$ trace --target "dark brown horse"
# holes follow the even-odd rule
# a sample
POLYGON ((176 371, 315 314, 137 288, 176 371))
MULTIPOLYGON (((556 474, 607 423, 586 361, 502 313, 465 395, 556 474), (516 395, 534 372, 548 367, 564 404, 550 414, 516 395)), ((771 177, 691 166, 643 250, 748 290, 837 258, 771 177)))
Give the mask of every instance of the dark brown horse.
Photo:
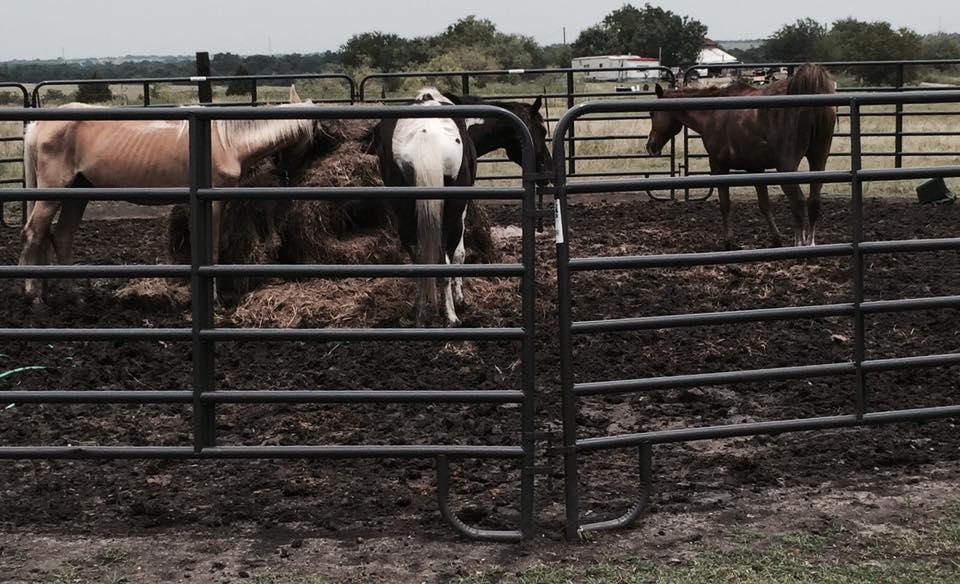
MULTIPOLYGON (((806 157, 811 171, 824 170, 829 155, 836 119, 836 109, 829 106, 813 107, 712 110, 660 111, 652 113, 652 127, 646 147, 650 155, 659 155, 664 145, 686 125, 701 135, 713 174, 727 174, 731 169, 757 173, 770 169, 781 171, 796 171, 802 159, 806 157)), ((661 98, 814 94, 835 93, 835 85, 829 73, 819 65, 805 64, 791 77, 760 88, 738 83, 723 88, 664 90, 657 86, 656 94, 661 98)), ((794 245, 814 245, 816 224, 819 217, 821 184, 812 183, 806 205, 800 185, 780 185, 790 202, 794 223, 794 245)), ((759 206, 769 226, 775 247, 782 245, 782 239, 771 212, 767 186, 756 186, 759 206)), ((730 217, 729 187, 718 187, 726 248, 734 248, 733 233, 730 217)))

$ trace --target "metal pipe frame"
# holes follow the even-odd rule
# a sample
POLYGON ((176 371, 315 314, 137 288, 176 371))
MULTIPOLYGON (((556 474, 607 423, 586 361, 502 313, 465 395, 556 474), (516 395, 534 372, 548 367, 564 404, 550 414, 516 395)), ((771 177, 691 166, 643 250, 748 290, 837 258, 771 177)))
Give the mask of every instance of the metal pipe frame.
POLYGON ((641 500, 618 519, 582 525, 579 507, 578 454, 614 448, 641 447, 641 459, 652 444, 936 419, 960 415, 960 405, 877 412, 870 410, 867 374, 887 371, 960 366, 960 353, 866 360, 864 315, 960 307, 960 296, 867 301, 864 292, 864 259, 867 254, 960 250, 960 238, 896 241, 864 241, 863 182, 960 176, 960 166, 917 168, 862 169, 861 109, 871 104, 960 103, 960 91, 909 92, 831 95, 696 98, 618 102, 596 102, 574 106, 557 124, 552 145, 555 159, 563 160, 566 142, 563 138, 578 118, 594 114, 693 109, 699 110, 827 105, 850 107, 851 125, 850 169, 846 171, 752 173, 669 177, 612 181, 569 181, 563 165, 556 166, 553 193, 555 197, 563 443, 555 452, 563 455, 567 538, 574 542, 587 531, 625 526, 636 520, 645 506, 649 485, 649 461, 641 461, 641 500), (569 195, 761 184, 807 183, 811 182, 852 184, 851 207, 853 230, 850 243, 805 247, 641 256, 572 258, 569 251, 569 195), (572 314, 571 274, 575 272, 679 267, 806 259, 819 257, 850 257, 852 286, 850 302, 830 305, 793 306, 694 314, 682 314, 574 322, 572 314), (574 381, 573 336, 642 330, 824 317, 848 317, 854 320, 854 346, 850 362, 589 382, 574 381), (723 384, 796 380, 818 377, 851 377, 855 404, 851 414, 821 418, 766 421, 580 439, 577 434, 578 398, 723 384))
MULTIPOLYGON (((150 85, 163 83, 185 85, 196 85, 200 83, 229 83, 235 81, 251 81, 254 88, 251 102, 247 105, 262 105, 256 99, 256 89, 258 82, 273 82, 296 80, 309 80, 330 79, 344 82, 348 91, 348 99, 318 99, 316 103, 330 103, 353 104, 356 99, 356 84, 350 76, 342 73, 299 73, 293 74, 229 76, 198 76, 176 77, 130 78, 63 80, 40 81, 34 88, 31 95, 33 107, 43 108, 41 90, 46 87, 98 84, 115 85, 127 84, 132 85, 142 85, 144 89, 143 100, 143 107, 151 106, 149 94, 150 85)), ((215 104, 225 106, 230 104, 215 104)))
MULTIPOLYGON (((0 121, 49 120, 188 120, 190 144, 188 188, 84 189, 84 198, 189 202, 191 209, 191 261, 189 265, 69 266, 0 266, 0 278, 159 277, 189 277, 191 282, 191 325, 185 328, 95 329, 25 328, 0 330, 0 340, 43 341, 189 341, 192 349, 192 388, 167 391, 81 391, 69 389, 2 392, 2 402, 40 404, 180 404, 190 407, 193 415, 192 443, 188 446, 153 447, 53 446, 0 447, 0 459, 162 458, 167 459, 248 458, 418 458, 438 460, 438 494, 442 516, 463 536, 500 541, 530 538, 534 531, 535 291, 536 170, 533 141, 527 128, 517 116, 498 107, 482 106, 405 107, 308 107, 271 108, 255 107, 117 108, 0 110, 0 121), (488 117, 504 119, 515 128, 522 140, 522 186, 518 188, 321 188, 269 189, 213 188, 211 172, 211 121, 217 119, 365 119, 488 117), (522 261, 518 264, 470 265, 214 265, 212 259, 212 201, 245 198, 268 199, 339 199, 388 197, 454 199, 491 198, 521 201, 522 261), (215 278, 230 276, 340 277, 397 277, 454 275, 501 276, 521 279, 521 323, 513 328, 253 329, 216 328, 213 312, 215 278), (240 341, 450 342, 449 341, 511 341, 521 344, 521 387, 501 390, 362 390, 219 391, 216 386, 215 344, 240 341), (522 416, 515 446, 426 444, 396 445, 317 445, 256 447, 219 445, 216 434, 216 405, 223 403, 259 404, 314 403, 334 404, 519 403, 522 416), (464 525, 450 509, 449 461, 466 458, 492 458, 517 460, 521 468, 520 526, 509 530, 480 530, 464 525)), ((11 189, 0 192, 0 200, 55 199, 77 194, 73 189, 11 189)))

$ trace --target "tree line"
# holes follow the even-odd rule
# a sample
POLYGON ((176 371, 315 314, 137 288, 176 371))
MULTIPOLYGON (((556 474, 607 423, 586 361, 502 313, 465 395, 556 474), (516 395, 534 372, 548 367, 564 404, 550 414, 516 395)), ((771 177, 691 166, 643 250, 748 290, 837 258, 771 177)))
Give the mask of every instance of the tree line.
MULTIPOLYGON (((368 73, 411 70, 440 71, 528 68, 568 68, 572 57, 605 54, 630 54, 661 57, 664 66, 677 67, 695 63, 709 30, 706 25, 696 19, 654 6, 625 4, 582 31, 572 44, 539 45, 531 36, 503 32, 490 20, 469 16, 456 21, 437 35, 408 38, 384 32, 369 32, 353 35, 338 50, 309 54, 260 55, 214 54, 210 60, 213 75, 277 75, 310 72, 345 72, 359 78, 368 73)), ((848 18, 828 25, 809 18, 784 25, 754 49, 729 51, 745 62, 943 59, 960 57, 960 35, 943 33, 923 36, 907 28, 895 28, 888 22, 869 22, 848 18)), ((52 79, 162 77, 190 76, 195 71, 192 57, 170 58, 64 61, 19 61, 0 63, 0 80, 32 83, 52 79)), ((866 71, 861 77, 868 79, 872 74, 866 71)))

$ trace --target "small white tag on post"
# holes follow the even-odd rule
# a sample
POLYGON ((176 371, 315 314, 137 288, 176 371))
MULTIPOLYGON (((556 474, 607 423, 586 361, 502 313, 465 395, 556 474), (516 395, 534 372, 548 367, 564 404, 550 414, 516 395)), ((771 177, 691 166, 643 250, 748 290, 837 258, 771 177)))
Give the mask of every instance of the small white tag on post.
POLYGON ((509 69, 508 72, 510 74, 523 74, 525 73, 525 69, 509 69))
POLYGON ((207 77, 203 76, 191 76, 190 79, 191 82, 202 82, 207 80, 207 77))
POLYGON ((555 238, 557 244, 564 244, 563 226, 561 207, 559 201, 555 201, 554 205, 555 213, 555 238))

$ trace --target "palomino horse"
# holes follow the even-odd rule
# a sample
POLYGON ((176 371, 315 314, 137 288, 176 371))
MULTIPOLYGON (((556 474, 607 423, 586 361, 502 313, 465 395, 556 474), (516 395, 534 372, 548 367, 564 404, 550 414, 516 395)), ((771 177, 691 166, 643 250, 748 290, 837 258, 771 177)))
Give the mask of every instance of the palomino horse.
MULTIPOLYGON (((802 159, 807 158, 810 170, 819 171, 824 169, 829 155, 836 121, 836 109, 830 106, 815 107, 740 109, 696 111, 657 111, 652 114, 652 127, 646 147, 649 154, 659 155, 664 145, 686 125, 701 135, 708 155, 712 174, 725 174, 734 169, 758 173, 771 168, 780 171, 796 171, 802 159)), ((665 92, 657 85, 657 96, 663 98, 814 94, 835 93, 835 85, 829 73, 819 65, 803 64, 794 76, 759 88, 740 83, 721 88, 671 90, 665 92)), ((789 199, 794 222, 794 245, 814 245, 816 224, 819 217, 821 183, 811 183, 805 211, 803 193, 799 185, 781 185, 782 189, 789 199)), ((757 185, 759 207, 768 224, 775 247, 782 245, 781 235, 771 214, 767 186, 757 185)), ((734 248, 733 232, 730 220, 730 204, 729 187, 718 187, 726 248, 734 248)))
MULTIPOLYGON (((383 120, 376 129, 375 142, 384 184, 388 186, 473 186, 476 173, 476 153, 463 121, 444 118, 383 120)), ((450 263, 463 264, 463 248, 464 219, 467 200, 390 200, 397 219, 400 239, 416 263, 427 264, 450 263)), ((415 306, 417 326, 425 326, 429 320, 427 305, 436 303, 437 290, 435 277, 419 278, 415 306)), ((463 305, 463 288, 458 285, 455 291, 450 278, 439 278, 443 299, 442 313, 449 327, 460 323, 455 307, 463 305)), ((435 89, 425 89, 418 94, 414 103, 425 107, 455 104, 435 89)))
MULTIPOLYGON (((189 184, 189 141, 187 121, 43 121, 32 123, 25 133, 24 162, 27 188, 100 187, 183 187, 189 184)), ((316 121, 307 119, 284 120, 214 120, 211 124, 212 185, 222 187, 236 186, 245 170, 258 161, 284 148, 311 141, 319 127, 316 121)), ((67 199, 34 203, 23 231, 24 245, 20 259, 20 265, 48 264, 55 258, 59 264, 71 264, 73 240, 88 202, 78 189, 78 196, 67 199), (53 220, 59 211, 59 219, 54 227, 53 220)), ((218 257, 222 200, 212 202, 214 262, 218 257)), ((42 290, 37 281, 28 279, 25 285, 26 295, 40 302, 42 290)), ((290 102, 310 104, 310 100, 302 101, 291 85, 290 102)), ((62 107, 98 107, 82 104, 69 104, 62 107)), ((167 204, 161 202, 143 204, 167 204)))

